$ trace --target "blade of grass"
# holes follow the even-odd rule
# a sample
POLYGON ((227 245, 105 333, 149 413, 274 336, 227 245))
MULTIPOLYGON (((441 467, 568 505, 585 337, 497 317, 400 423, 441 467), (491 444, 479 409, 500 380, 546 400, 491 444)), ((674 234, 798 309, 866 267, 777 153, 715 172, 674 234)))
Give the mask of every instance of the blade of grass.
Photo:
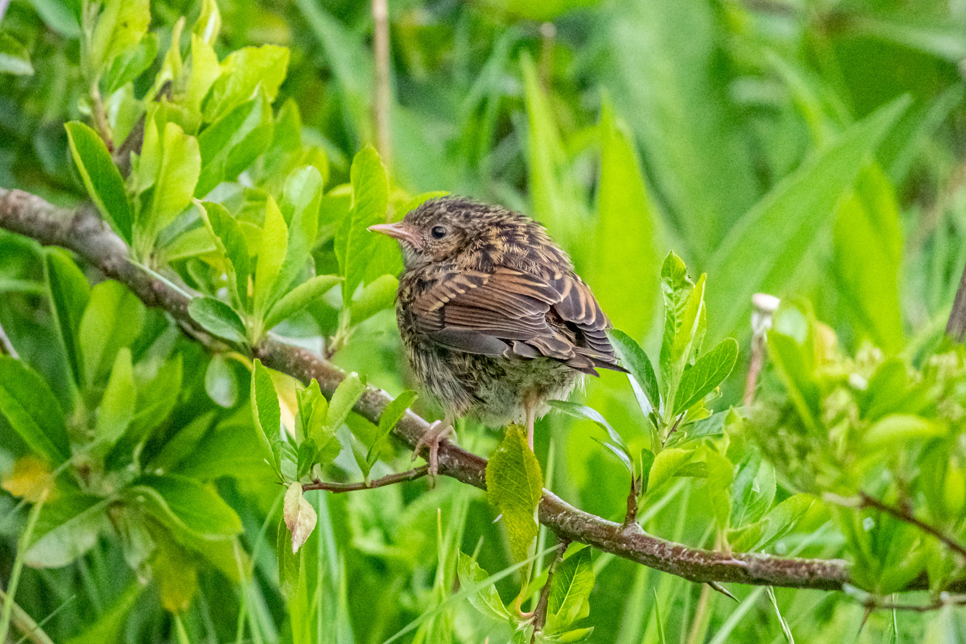
POLYGON ((28 517, 24 532, 21 537, 3 604, 3 609, 0 615, 0 642, 6 642, 15 603, 16 592, 24 562, 24 556, 28 549, 41 510, 47 498, 47 490, 43 491, 39 501, 34 505, 28 517))

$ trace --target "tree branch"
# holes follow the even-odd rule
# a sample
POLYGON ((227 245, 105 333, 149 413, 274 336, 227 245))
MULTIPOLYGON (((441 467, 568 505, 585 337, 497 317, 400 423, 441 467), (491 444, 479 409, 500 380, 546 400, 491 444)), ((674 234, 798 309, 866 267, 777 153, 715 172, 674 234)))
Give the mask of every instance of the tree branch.
MULTIPOLYGON (((795 559, 753 553, 732 555, 692 548, 647 534, 635 524, 627 527, 575 508, 546 489, 539 507, 539 520, 564 542, 580 542, 644 565, 697 582, 737 583, 840 591, 850 580, 848 564, 841 560, 795 559)), ((189 299, 128 261, 126 245, 102 222, 91 205, 72 211, 56 208, 39 197, 20 191, 0 189, 0 227, 32 238, 45 245, 55 245, 74 251, 109 277, 123 283, 148 306, 163 308, 182 326, 199 331, 198 342, 210 342, 186 312, 189 299)), ((330 398, 345 375, 335 366, 306 349, 268 339, 250 352, 267 366, 290 375, 304 383, 317 379, 323 394, 330 398)), ((447 441, 442 442, 439 452, 439 473, 484 490, 486 460, 447 441)), ((376 424, 391 399, 384 391, 369 387, 353 408, 356 413, 376 424)), ((430 424, 409 410, 392 431, 395 437, 412 449, 430 424)), ((907 590, 929 589, 925 575, 911 583, 907 590)), ((949 586, 951 593, 966 590, 966 579, 949 586)))
POLYGON ((868 508, 873 508, 891 515, 899 520, 914 526, 939 540, 966 560, 966 547, 937 528, 918 519, 908 510, 891 506, 860 490, 857 502, 853 507, 868 508))

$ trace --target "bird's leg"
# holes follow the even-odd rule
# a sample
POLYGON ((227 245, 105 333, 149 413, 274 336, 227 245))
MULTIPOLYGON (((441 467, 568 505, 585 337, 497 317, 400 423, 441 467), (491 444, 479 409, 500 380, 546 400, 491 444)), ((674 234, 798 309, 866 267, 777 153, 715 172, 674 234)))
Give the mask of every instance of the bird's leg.
POLYGON ((413 451, 412 459, 414 460, 424 448, 428 449, 429 476, 434 485, 438 472, 438 452, 440 442, 449 435, 454 433, 454 420, 452 415, 448 414, 440 421, 436 421, 429 426, 417 443, 413 451))
POLYGON ((534 431, 536 404, 536 397, 532 395, 527 395, 525 398, 526 422, 528 444, 532 453, 534 446, 534 442, 533 437, 534 431))

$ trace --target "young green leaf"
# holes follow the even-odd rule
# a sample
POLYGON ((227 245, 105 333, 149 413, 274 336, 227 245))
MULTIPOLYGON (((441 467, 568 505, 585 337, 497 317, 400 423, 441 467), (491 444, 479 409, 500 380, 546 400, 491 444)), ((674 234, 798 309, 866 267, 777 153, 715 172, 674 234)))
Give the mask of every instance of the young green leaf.
POLYGON ((270 102, 263 90, 255 98, 238 105, 200 133, 198 140, 201 161, 199 178, 193 194, 200 199, 224 181, 233 181, 266 149, 271 141, 272 131, 274 122, 270 102))
POLYGON ((625 333, 617 329, 610 329, 608 335, 622 364, 630 371, 628 375, 641 410, 646 416, 653 411, 659 413, 661 409, 661 401, 659 391, 659 384, 652 365, 646 354, 636 341, 625 333))
POLYGON ((541 469, 535 456, 528 446, 525 434, 520 426, 508 425, 502 441, 491 457, 486 468, 487 495, 490 502, 501 512, 510 540, 511 551, 515 560, 521 561, 527 558, 536 539, 538 530, 535 514, 542 495, 543 481, 541 469))
POLYGON ((8 356, 0 356, 0 412, 32 451, 54 464, 62 463, 70 457, 70 448, 65 421, 61 408, 49 386, 43 378, 24 363, 8 356))
POLYGON ((295 597, 299 587, 301 578, 303 577, 302 562, 304 555, 293 553, 291 546, 291 536, 283 516, 277 528, 276 549, 276 555, 278 563, 279 589, 283 596, 290 600, 295 597))
POLYGON ((118 351, 104 394, 98 407, 95 429, 96 440, 104 449, 114 445, 127 429, 133 419, 137 392, 134 381, 131 352, 125 347, 118 351))
POLYGON ((264 325, 267 330, 272 329, 280 323, 298 313, 341 281, 340 276, 328 275, 318 275, 299 285, 285 295, 274 304, 266 317, 264 325))
POLYGON ((357 287, 363 282, 368 266, 373 260, 373 252, 376 247, 377 237, 367 230, 368 226, 385 222, 388 205, 388 181, 387 172, 373 146, 367 146, 355 156, 350 172, 352 187, 352 208, 336 233, 335 250, 341 272, 345 278, 343 285, 343 301, 350 302, 357 287))
POLYGON ((73 121, 65 125, 72 155, 88 193, 98 209, 112 227, 125 242, 132 244, 133 212, 126 193, 123 178, 113 162, 105 144, 94 130, 80 122, 73 121))
POLYGON ((105 80, 107 94, 111 94, 126 84, 135 80, 151 66, 158 54, 158 39, 155 33, 147 33, 136 46, 128 49, 115 59, 108 70, 105 80))
POLYGON ((223 354, 215 354, 209 363, 205 373, 205 390, 209 397, 218 405, 224 408, 232 408, 238 400, 238 388, 236 379, 228 360, 223 354))
POLYGON ((665 311, 665 318, 660 355, 660 368, 666 393, 670 386, 672 378, 672 353, 673 345, 680 332, 683 316, 694 289, 694 284, 688 275, 684 262, 671 251, 666 258, 661 269, 662 289, 665 311))
POLYGON ((270 463, 281 479, 280 464, 280 455, 270 437, 277 437, 281 427, 281 412, 276 390, 267 368, 262 365, 257 358, 253 363, 251 391, 251 400, 254 423, 258 431, 258 436, 265 450, 266 456, 272 456, 270 463))
POLYGON ((333 394, 329 403, 326 418, 326 425, 333 431, 337 430, 345 421, 353 407, 366 390, 365 382, 354 371, 348 375, 339 385, 333 394))
POLYGON ((264 45, 260 47, 245 47, 234 52, 225 58, 221 63, 222 73, 214 83, 205 102, 203 111, 205 122, 213 122, 241 103, 249 99, 259 85, 264 91, 269 101, 274 100, 280 85, 285 77, 290 54, 288 48, 274 45, 264 45))
POLYGON ((236 219, 220 204, 204 201, 202 210, 205 223, 218 249, 225 258, 229 289, 240 310, 248 310, 248 279, 251 272, 251 262, 247 242, 236 219))
POLYGON ((51 309, 66 351, 68 361, 75 384, 79 387, 84 383, 84 371, 83 356, 79 346, 78 339, 82 316, 90 297, 91 289, 84 274, 70 258, 60 249, 51 248, 44 252, 45 269, 51 302, 51 309))
POLYGON ((479 585, 479 589, 468 598, 472 606, 482 614, 503 623, 509 623, 512 619, 494 585, 484 583, 488 580, 488 575, 473 558, 460 551, 458 557, 457 575, 462 588, 471 588, 479 585))
POLYGON ((372 467, 382 453, 383 447, 388 440, 392 430, 415 400, 418 395, 412 391, 404 391, 385 407, 380 417, 376 438, 369 449, 365 459, 370 468, 372 467))
POLYGON ((307 540, 316 525, 318 517, 313 507, 304 499, 301 484, 296 481, 290 484, 285 494, 283 508, 283 517, 286 525, 291 535, 291 544, 292 554, 297 553, 299 549, 307 540))
POLYGON ((201 165, 201 157, 198 142, 193 136, 187 135, 176 123, 166 123, 160 141, 160 154, 156 173, 153 182, 154 189, 150 210, 139 218, 138 226, 145 231, 141 243, 152 245, 139 250, 150 251, 157 236, 163 229, 173 222, 177 215, 190 203, 197 184, 201 165))
POLYGON ((738 344, 733 338, 727 338, 713 349, 696 361, 694 365, 684 373, 676 394, 673 415, 677 415, 687 410, 693 405, 701 400, 725 380, 731 372, 737 359, 738 353, 738 344))
POLYGON ((93 77, 99 76, 105 66, 122 52, 137 45, 147 30, 150 23, 150 13, 149 0, 108 0, 97 18, 93 32, 85 50, 84 64, 89 75, 93 77))
POLYGON ((663 484, 679 473, 684 467, 690 463, 696 454, 695 450, 685 450, 677 448, 669 448, 663 450, 656 455, 647 480, 646 490, 650 493, 658 489, 663 484))
POLYGON ((207 331, 218 337, 243 345, 246 341, 246 329, 244 323, 236 311, 227 304, 212 297, 203 296, 193 298, 188 305, 188 311, 191 318, 207 331))
POLYGON ((270 195, 266 202, 266 207, 256 268, 254 291, 254 310, 257 315, 264 316, 273 302, 283 295, 275 291, 274 286, 285 257, 288 245, 289 232, 284 219, 274 199, 270 195))
POLYGON ((219 9, 216 0, 203 0, 201 10, 197 19, 192 28, 192 34, 198 37, 204 42, 210 45, 214 45, 220 32, 222 22, 219 9))
POLYGON ((589 615, 589 597, 594 585, 595 579, 591 557, 590 548, 584 548, 575 554, 563 560, 554 572, 549 593, 546 629, 548 634, 565 632, 577 621, 589 615))
POLYGON ((358 292, 349 306, 351 324, 355 325, 364 321, 379 312, 392 307, 398 287, 398 280, 392 275, 387 274, 378 278, 358 292))

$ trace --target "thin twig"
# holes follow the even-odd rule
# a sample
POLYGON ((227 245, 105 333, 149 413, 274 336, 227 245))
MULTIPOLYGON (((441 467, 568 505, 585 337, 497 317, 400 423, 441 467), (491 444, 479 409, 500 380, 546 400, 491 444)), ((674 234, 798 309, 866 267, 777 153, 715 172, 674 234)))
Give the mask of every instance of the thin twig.
MULTIPOLYGON (((729 555, 690 547, 655 537, 640 530, 624 530, 622 525, 575 508, 545 489, 539 507, 539 520, 562 540, 582 543, 635 562, 699 583, 718 582, 841 591, 851 580, 848 564, 841 560, 798 559, 751 553, 729 555)), ((56 207, 37 196, 20 191, 0 189, 0 228, 31 237, 45 245, 56 245, 73 251, 111 278, 123 283, 148 306, 162 308, 180 324, 199 328, 188 313, 189 297, 135 265, 127 256, 128 248, 102 220, 91 205, 72 212, 56 207)), ((314 352, 269 338, 254 348, 235 347, 239 351, 273 369, 288 374, 305 384, 316 379, 324 396, 331 397, 346 375, 314 352)), ((439 474, 485 490, 486 460, 444 440, 439 449, 439 474)), ((352 409, 362 417, 376 424, 392 398, 383 391, 368 387, 352 409)), ((393 428, 394 437, 413 448, 428 428, 430 423, 410 411, 393 428)), ((905 590, 929 590, 929 579, 924 574, 910 583, 905 590)), ((966 579, 956 579, 946 587, 951 592, 966 592, 966 579)))
POLYGON ((541 632, 546 623, 547 614, 549 599, 549 595, 554 573, 556 569, 562 560, 566 551, 570 544, 568 541, 562 541, 561 546, 558 550, 547 572, 547 579, 541 590, 538 602, 533 612, 533 618, 534 630, 531 640, 531 644, 536 642, 537 633, 541 632))
POLYGON ((303 484, 303 491, 322 490, 334 493, 340 493, 372 489, 418 479, 428 474, 429 466, 424 465, 404 472, 388 475, 377 479, 354 483, 339 483, 322 481, 317 479, 311 483, 303 484))
POLYGON ((904 522, 914 526, 938 539, 961 556, 966 558, 966 547, 937 528, 918 519, 908 510, 891 506, 871 496, 860 490, 859 495, 859 508, 867 507, 874 508, 891 515, 904 522))
POLYGON ((918 612, 928 612, 941 609, 946 606, 961 606, 966 605, 966 595, 952 595, 948 593, 941 593, 938 597, 926 604, 910 604, 890 602, 881 602, 874 596, 870 595, 862 604, 867 610, 888 610, 918 612))
POLYGON ((375 65, 374 118, 375 122, 377 147, 383 162, 387 168, 391 168, 392 154, 392 145, 390 113, 392 104, 390 71, 389 20, 388 0, 372 0, 372 11, 374 22, 374 49, 375 65))

